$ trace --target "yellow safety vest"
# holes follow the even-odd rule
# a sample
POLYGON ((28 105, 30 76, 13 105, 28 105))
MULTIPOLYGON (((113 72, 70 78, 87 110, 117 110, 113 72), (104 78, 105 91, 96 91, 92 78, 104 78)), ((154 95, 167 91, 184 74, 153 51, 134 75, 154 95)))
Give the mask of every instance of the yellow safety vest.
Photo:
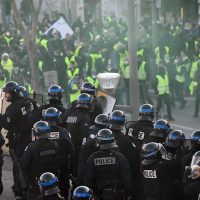
MULTIPOLYGON (((184 74, 180 75, 181 74, 177 74, 175 78, 175 80, 181 83, 185 82, 185 78, 184 74)), ((181 65, 177 67, 177 72, 180 73, 182 68, 185 67, 181 65)))
POLYGON ((194 93, 194 91, 198 84, 196 81, 192 81, 189 87, 190 95, 193 95, 194 93))
POLYGON ((145 68, 146 62, 144 61, 143 60, 139 67, 138 74, 138 80, 146 80, 147 78, 147 74, 145 70, 145 68))
POLYGON ((137 56, 145 57, 144 56, 144 49, 139 49, 137 52, 137 56))
POLYGON ((96 72, 96 66, 95 65, 97 60, 102 58, 102 55, 100 54, 90 54, 89 56, 91 57, 92 61, 92 65, 91 70, 92 72, 96 72))
POLYGON ((167 93, 169 94, 169 81, 167 73, 164 78, 162 76, 158 75, 156 75, 156 76, 158 80, 157 88, 159 95, 161 95, 167 93))
POLYGON ((194 79, 195 72, 197 71, 198 67, 199 60, 195 60, 197 61, 194 61, 193 60, 191 69, 190 74, 190 78, 193 79, 194 79))
POLYGON ((39 60, 38 63, 38 67, 41 72, 43 72, 43 61, 39 60))
POLYGON ((79 75, 79 68, 74 68, 76 69, 72 72, 73 71, 69 68, 70 69, 67 69, 68 83, 69 84, 70 83, 72 79, 74 79, 75 76, 79 75))
POLYGON ((76 84, 73 84, 71 89, 72 91, 70 94, 70 103, 76 100, 78 99, 76 98, 78 98, 80 94, 80 90, 79 89, 78 84, 74 83, 76 84))
POLYGON ((5 86, 6 82, 6 78, 2 79, 4 80, 0 80, 0 88, 3 88, 5 86))
POLYGON ((8 72, 10 75, 10 77, 13 69, 13 62, 9 57, 8 60, 6 62, 3 60, 1 60, 1 64, 4 70, 8 71, 8 72))
POLYGON ((43 39, 40 41, 40 45, 45 48, 46 51, 48 51, 48 40, 47 39, 43 39))
POLYGON ((92 83, 95 87, 96 88, 100 87, 99 86, 99 82, 98 79, 93 79, 92 77, 88 76, 87 79, 88 82, 92 83))
POLYGON ((10 46, 10 44, 13 39, 13 37, 10 37, 4 36, 4 38, 6 42, 7 45, 10 46))

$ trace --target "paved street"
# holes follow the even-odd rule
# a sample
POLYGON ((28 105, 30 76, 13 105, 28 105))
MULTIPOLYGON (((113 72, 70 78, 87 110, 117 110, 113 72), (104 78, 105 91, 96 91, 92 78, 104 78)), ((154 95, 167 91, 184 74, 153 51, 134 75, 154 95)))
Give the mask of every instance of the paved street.
MULTIPOLYGON (((191 98, 187 98, 188 102, 187 100, 186 108, 184 110, 180 110, 179 108, 180 106, 177 102, 176 104, 176 108, 173 109, 173 115, 176 120, 177 121, 171 122, 171 126, 172 124, 173 128, 184 130, 185 133, 187 137, 188 138, 192 132, 193 131, 199 128, 200 128, 200 117, 196 118, 193 118, 194 108, 194 99, 190 97, 191 98)), ((13 183, 12 180, 12 172, 11 174, 12 168, 12 163, 9 156, 5 156, 4 159, 5 160, 3 168, 3 177, 4 191, 1 197, 0 196, 0 200, 9 200, 14 199, 14 197, 11 190, 11 187, 13 183)), ((164 115, 164 109, 162 112, 162 115, 164 115)))

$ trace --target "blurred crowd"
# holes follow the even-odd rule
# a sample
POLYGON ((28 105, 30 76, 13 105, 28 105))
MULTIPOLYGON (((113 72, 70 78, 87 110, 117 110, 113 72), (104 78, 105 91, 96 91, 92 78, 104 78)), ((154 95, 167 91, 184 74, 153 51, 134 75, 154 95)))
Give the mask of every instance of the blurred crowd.
MULTIPOLYGON (((68 22, 74 31, 73 35, 66 34, 65 38, 61 40, 61 34, 53 29, 46 34, 43 33, 62 15, 55 12, 51 17, 46 13, 38 25, 36 42, 37 46, 37 58, 35 62, 40 71, 40 81, 45 91, 44 78, 43 73, 47 71, 58 71, 58 84, 62 86, 66 92, 66 99, 69 103, 78 97, 80 85, 83 81, 88 81, 94 84, 97 88, 100 86, 96 77, 98 73, 108 71, 121 73, 121 80, 116 92, 116 96, 119 104, 129 104, 129 71, 127 25, 123 19, 118 20, 112 16, 108 16, 102 24, 97 24, 91 20, 88 22, 83 22, 79 19, 72 24, 68 22), (122 93, 125 95, 118 95, 122 93)), ((149 93, 149 88, 156 88, 155 80, 159 67, 164 67, 169 80, 170 105, 173 106, 176 99, 180 102, 183 108, 185 103, 184 95, 195 95, 198 84, 198 69, 200 45, 199 28, 197 24, 181 20, 175 17, 169 23, 157 24, 156 33, 156 43, 152 45, 152 28, 149 17, 144 17, 137 29, 137 43, 138 73, 140 96, 141 103, 152 103, 149 93)), ((1 87, 6 81, 13 80, 27 87, 30 93, 33 91, 30 81, 31 75, 31 71, 27 54, 27 48, 20 32, 11 22, 5 32, 1 27, 1 33, 0 42, 1 48, 0 52, 1 56, 1 87)))

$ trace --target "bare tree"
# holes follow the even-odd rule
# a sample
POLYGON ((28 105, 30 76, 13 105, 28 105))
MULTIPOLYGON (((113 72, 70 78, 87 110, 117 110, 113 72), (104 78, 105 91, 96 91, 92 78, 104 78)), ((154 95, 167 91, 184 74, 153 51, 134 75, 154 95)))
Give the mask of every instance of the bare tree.
POLYGON ((30 5, 31 17, 32 21, 31 24, 31 28, 24 22, 21 16, 16 4, 16 0, 12 0, 12 4, 14 19, 16 25, 19 29, 22 34, 26 44, 28 57, 29 57, 29 61, 31 70, 32 77, 32 84, 33 88, 36 93, 41 93, 41 86, 39 81, 38 80, 39 74, 39 70, 37 66, 36 60, 36 34, 38 21, 38 17, 42 6, 43 0, 39 0, 39 1, 36 7, 33 2, 35 0, 28 0, 30 5))

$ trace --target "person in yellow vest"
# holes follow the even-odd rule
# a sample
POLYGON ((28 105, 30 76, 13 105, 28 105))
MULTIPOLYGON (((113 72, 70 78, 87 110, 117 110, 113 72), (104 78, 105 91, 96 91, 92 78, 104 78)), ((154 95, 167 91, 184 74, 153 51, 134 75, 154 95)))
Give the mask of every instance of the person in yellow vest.
POLYGON ((4 41, 3 41, 6 47, 7 46, 11 46, 12 43, 14 38, 11 36, 10 32, 6 32, 3 37, 4 41))
POLYGON ((144 61, 143 57, 139 55, 138 57, 137 55, 138 72, 139 89, 139 93, 140 99, 142 104, 148 103, 152 105, 153 105, 153 103, 149 95, 148 90, 149 86, 149 82, 150 72, 148 67, 146 61, 144 61))
POLYGON ((92 72, 91 76, 87 76, 86 81, 86 82, 90 82, 93 86, 94 84, 94 86, 96 89, 99 88, 99 81, 98 81, 96 72, 92 72))
POLYGON ((123 65, 120 66, 122 74, 123 74, 125 87, 126 99, 127 105, 130 105, 130 93, 129 88, 130 90, 129 83, 129 77, 130 79, 129 69, 130 67, 128 58, 127 56, 124 60, 124 61, 123 65))
POLYGON ((193 55, 193 57, 190 73, 190 79, 193 80, 196 72, 198 68, 198 63, 199 65, 200 60, 198 56, 199 55, 193 55))
POLYGON ((5 71, 6 72, 6 76, 7 80, 10 80, 13 68, 13 62, 11 58, 10 58, 8 53, 4 53, 2 56, 1 65, 5 71))
POLYGON ((157 74, 155 80, 154 87, 155 93, 157 97, 156 117, 158 119, 160 117, 159 115, 162 104, 163 101, 166 106, 167 110, 167 117, 169 121, 174 121, 174 118, 172 117, 171 108, 171 99, 169 89, 169 82, 168 75, 166 71, 166 69, 163 65, 159 65, 161 66, 158 66, 157 74))
POLYGON ((6 78, 5 73, 2 67, 0 67, 0 89, 2 89, 4 85, 5 85, 7 81, 6 78))
POLYGON ((190 92, 190 94, 195 96, 195 107, 194 116, 195 118, 198 117, 199 113, 200 99, 200 63, 198 63, 197 69, 195 74, 194 77, 193 81, 191 83, 189 88, 190 92))
POLYGON ((184 97, 184 90, 185 78, 187 70, 185 64, 184 66, 180 59, 180 58, 177 57, 178 62, 176 66, 175 84, 175 91, 177 98, 177 100, 181 103, 180 108, 181 109, 183 109, 185 107, 186 101, 184 97))
POLYGON ((70 65, 68 69, 67 70, 67 83, 69 91, 68 95, 69 102, 71 102, 77 99, 78 95, 80 94, 79 85, 80 75, 80 71, 78 67, 76 67, 76 63, 74 61, 70 61, 70 65))

